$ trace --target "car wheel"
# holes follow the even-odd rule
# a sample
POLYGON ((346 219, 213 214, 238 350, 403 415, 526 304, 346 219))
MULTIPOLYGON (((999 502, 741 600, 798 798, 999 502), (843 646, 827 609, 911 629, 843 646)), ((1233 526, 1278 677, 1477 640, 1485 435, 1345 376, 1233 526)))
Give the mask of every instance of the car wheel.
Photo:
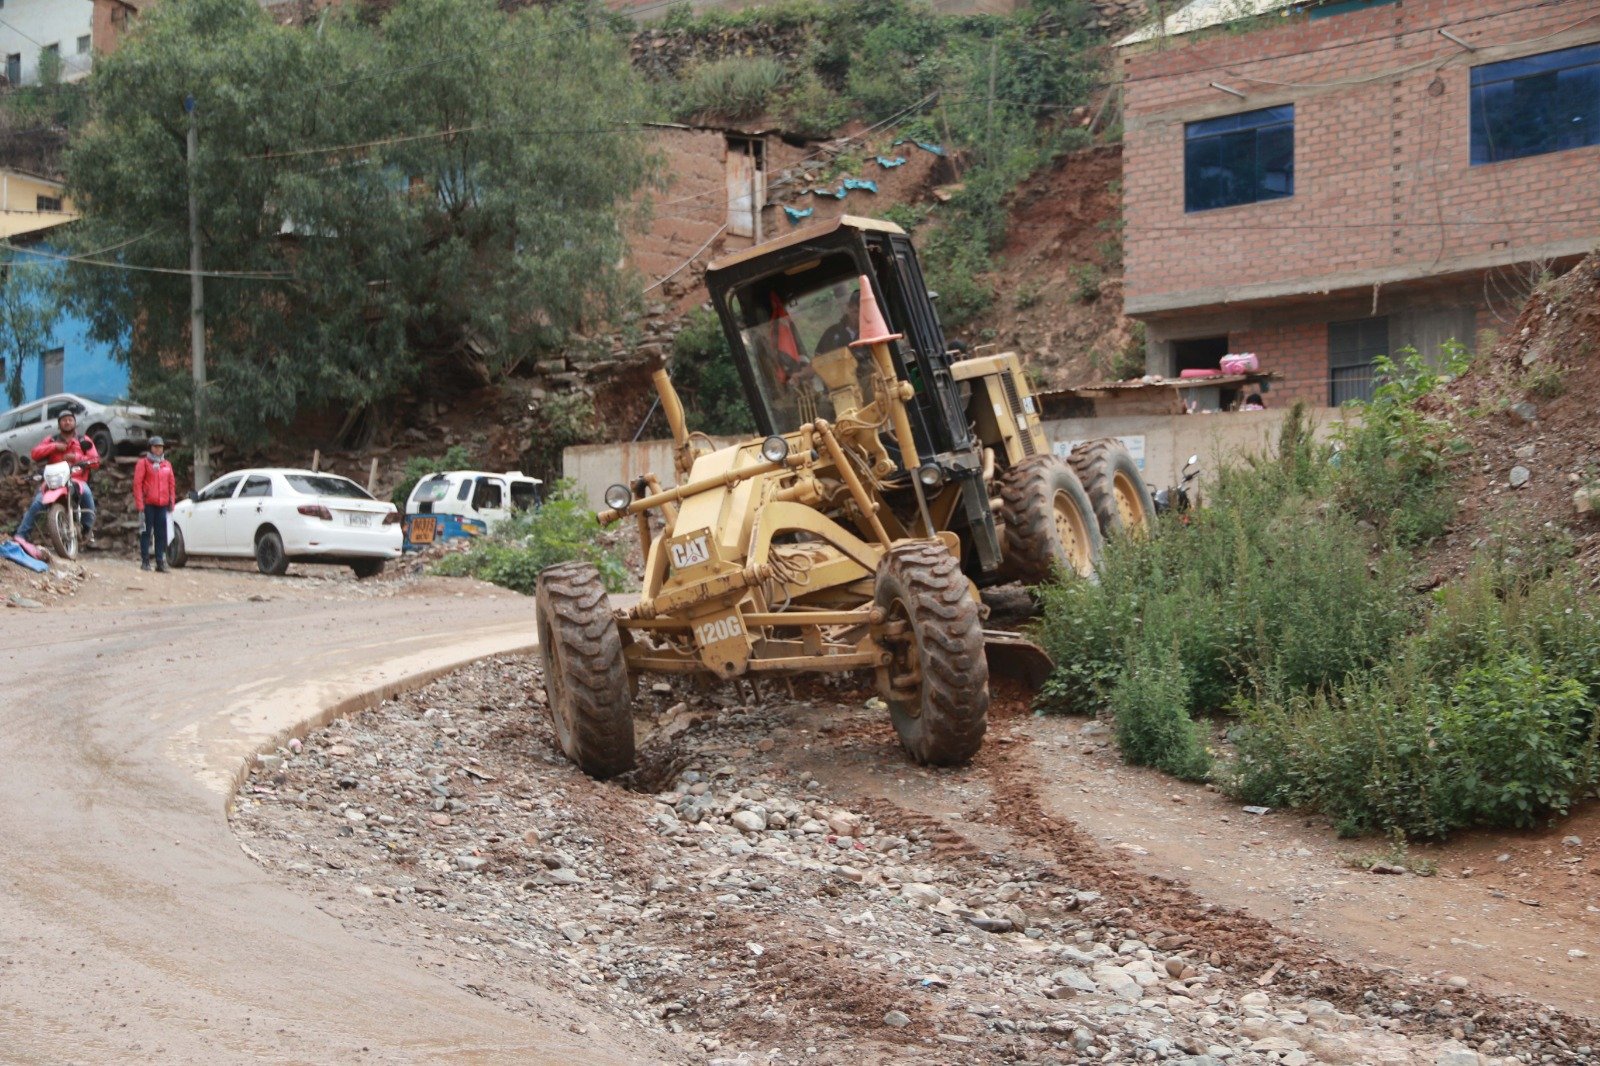
POLYGON ((13 453, 8 451, 6 452, 0 452, 0 477, 8 477, 17 473, 18 469, 18 461, 17 456, 13 453))
POLYGON ((268 529, 258 535, 255 544, 255 557, 258 569, 262 574, 272 576, 282 576, 287 571, 288 563, 281 537, 276 531, 268 529))
POLYGON ((181 568, 187 565, 188 558, 181 528, 174 524, 168 546, 168 561, 170 566, 174 568, 181 568))
POLYGON ((89 430, 88 435, 95 447, 102 460, 110 460, 113 456, 113 438, 108 428, 103 425, 96 425, 89 430))

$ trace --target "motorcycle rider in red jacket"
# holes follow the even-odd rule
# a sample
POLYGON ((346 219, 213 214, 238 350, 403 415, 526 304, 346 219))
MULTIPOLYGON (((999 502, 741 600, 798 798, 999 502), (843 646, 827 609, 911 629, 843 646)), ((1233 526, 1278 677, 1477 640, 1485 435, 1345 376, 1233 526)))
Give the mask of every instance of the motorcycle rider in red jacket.
MULTIPOLYGON (((79 487, 82 522, 87 546, 94 546, 93 524, 95 517, 95 502, 88 483, 89 473, 100 465, 101 459, 93 442, 87 437, 79 437, 76 432, 76 415, 70 411, 63 411, 57 418, 58 432, 44 439, 31 451, 32 459, 39 464, 66 462, 73 464, 71 476, 79 487)), ((27 509, 14 535, 20 539, 28 539, 38 515, 44 509, 42 487, 27 509)))

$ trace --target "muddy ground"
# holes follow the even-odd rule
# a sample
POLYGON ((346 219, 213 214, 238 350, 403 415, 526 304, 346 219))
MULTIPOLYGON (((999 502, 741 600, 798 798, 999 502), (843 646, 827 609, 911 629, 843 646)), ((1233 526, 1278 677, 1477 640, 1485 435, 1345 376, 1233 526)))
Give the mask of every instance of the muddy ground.
MULTIPOLYGON (((1559 988, 1520 983, 1518 964, 1490 941, 1483 966, 1464 950, 1434 961, 1383 927, 1358 935, 1340 913, 1383 909, 1428 922, 1412 903, 1446 885, 1444 860, 1434 878, 1366 873, 1318 826, 1241 813, 1211 793, 1110 767, 1102 735, 1082 721, 996 715, 984 753, 965 771, 930 771, 908 764, 866 692, 844 689, 684 692, 660 685, 640 701, 641 769, 624 782, 593 783, 555 752, 536 661, 509 657, 479 664, 262 758, 234 806, 233 827, 250 855, 316 895, 322 907, 365 938, 403 944, 422 966, 516 1013, 536 1013, 569 996, 587 1012, 571 1031, 598 1025, 659 1048, 664 1062, 971 1062, 1396 1063, 1589 1062, 1597 1045, 1580 979, 1559 988), (1501 985, 1534 993, 1535 1002, 1498 994, 1501 985)), ((1589 959, 1550 950, 1547 961, 1586 975, 1589 959)), ((1505 881, 1464 879, 1452 870, 1449 881, 1491 895, 1505 881)), ((1544 904, 1583 875, 1541 881, 1544 904)), ((1573 925, 1556 939, 1590 936, 1593 926, 1573 925)))

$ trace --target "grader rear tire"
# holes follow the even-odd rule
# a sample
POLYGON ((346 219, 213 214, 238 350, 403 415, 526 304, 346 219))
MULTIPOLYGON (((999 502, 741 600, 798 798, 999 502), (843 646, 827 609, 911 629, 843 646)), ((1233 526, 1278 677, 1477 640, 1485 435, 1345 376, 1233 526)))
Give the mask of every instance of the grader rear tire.
POLYGON ((1011 579, 1034 585, 1048 581, 1057 567, 1092 580, 1097 573, 1103 541, 1093 507, 1079 479, 1067 462, 1051 454, 1025 460, 1004 473, 1000 484, 1006 575, 1011 579))
POLYGON ((1103 537, 1108 539, 1119 531, 1139 536, 1147 534, 1153 526, 1155 513, 1153 497, 1136 464, 1124 445, 1114 438, 1101 438, 1080 444, 1074 448, 1068 460, 1088 496, 1103 537))
POLYGON ((964 764, 980 749, 986 729, 989 702, 988 677, 981 622, 969 585, 958 564, 941 543, 923 541, 896 545, 881 562, 876 579, 875 603, 885 611, 889 622, 907 622, 906 639, 896 644, 894 660, 889 668, 891 679, 916 679, 899 687, 908 693, 915 684, 914 695, 887 698, 892 722, 907 753, 919 763, 941 766, 964 764))
POLYGON ((538 638, 543 658, 547 701, 560 748, 578 767, 591 776, 602 780, 634 768, 635 746, 628 675, 624 665, 620 633, 603 583, 594 565, 574 561, 546 568, 537 578, 536 599, 538 638))

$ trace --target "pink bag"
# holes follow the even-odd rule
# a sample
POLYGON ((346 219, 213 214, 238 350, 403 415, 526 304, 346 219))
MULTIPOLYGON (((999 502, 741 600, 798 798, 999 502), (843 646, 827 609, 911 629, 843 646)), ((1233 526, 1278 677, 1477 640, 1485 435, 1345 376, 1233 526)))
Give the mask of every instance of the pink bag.
POLYGON ((1220 360, 1220 369, 1223 374, 1242 374, 1256 372, 1259 368, 1259 361, 1254 353, 1227 354, 1220 360))
POLYGON ((24 538, 13 536, 11 539, 27 554, 34 559, 42 561, 48 561, 44 551, 24 538))

